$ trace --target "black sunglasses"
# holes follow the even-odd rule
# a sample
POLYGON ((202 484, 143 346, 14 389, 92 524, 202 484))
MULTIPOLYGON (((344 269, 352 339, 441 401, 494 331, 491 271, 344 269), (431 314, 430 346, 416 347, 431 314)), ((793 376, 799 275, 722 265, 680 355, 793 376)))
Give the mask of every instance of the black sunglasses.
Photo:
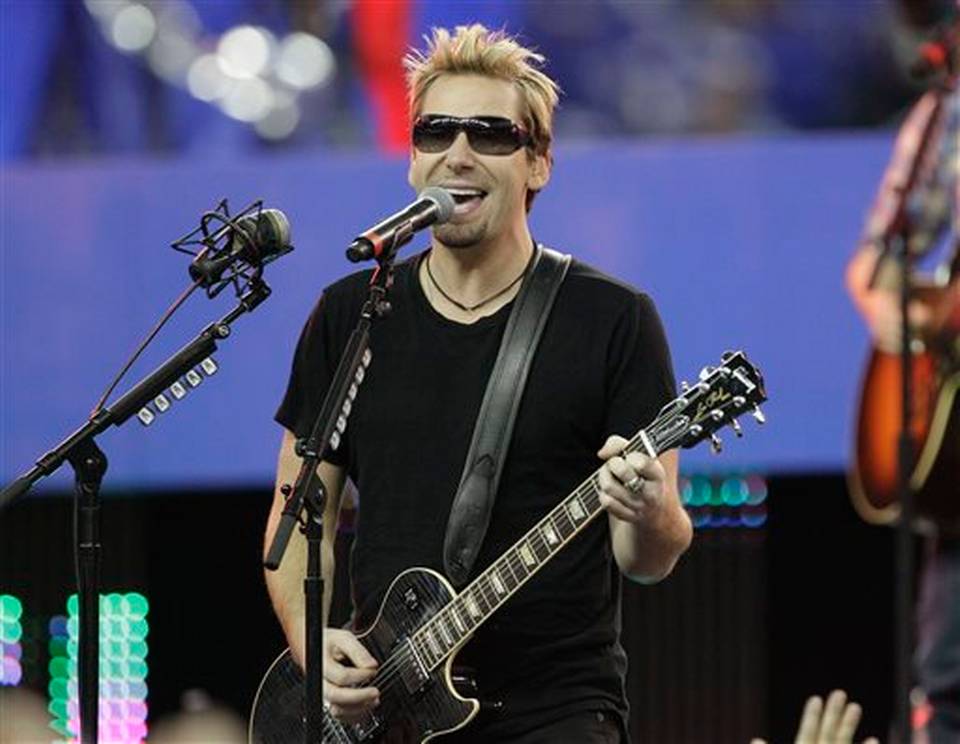
POLYGON ((482 116, 462 118, 444 115, 424 115, 417 118, 413 125, 412 139, 414 147, 422 152, 429 153, 440 153, 450 148, 460 131, 465 132, 471 147, 477 153, 487 155, 508 155, 533 142, 530 133, 524 128, 505 117, 489 116, 482 116))

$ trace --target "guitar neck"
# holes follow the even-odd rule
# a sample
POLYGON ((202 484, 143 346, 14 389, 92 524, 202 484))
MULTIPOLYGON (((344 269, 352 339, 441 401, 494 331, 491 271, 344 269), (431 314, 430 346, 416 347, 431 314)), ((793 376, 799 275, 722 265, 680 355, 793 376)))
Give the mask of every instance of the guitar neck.
MULTIPOLYGON (((424 664, 431 670, 437 667, 483 623, 527 582, 557 553, 577 536, 602 511, 599 496, 599 467, 560 503, 472 582, 464 590, 412 636, 413 646, 424 664)), ((624 447, 624 454, 640 450, 653 457, 659 453, 648 434, 642 430, 624 447)))
MULTIPOLYGON (((579 534, 602 510, 599 498, 599 467, 572 492, 441 610, 409 637, 413 648, 423 666, 431 671, 441 664, 484 622, 559 551, 579 534)), ((722 367, 703 369, 701 381, 691 387, 685 385, 683 394, 664 407, 654 421, 635 435, 622 450, 624 455, 639 451, 653 458, 676 446, 691 447, 727 423, 736 424, 736 417, 753 405, 755 417, 762 423, 763 417, 757 405, 766 399, 759 373, 746 359, 741 351, 724 354, 722 367)))

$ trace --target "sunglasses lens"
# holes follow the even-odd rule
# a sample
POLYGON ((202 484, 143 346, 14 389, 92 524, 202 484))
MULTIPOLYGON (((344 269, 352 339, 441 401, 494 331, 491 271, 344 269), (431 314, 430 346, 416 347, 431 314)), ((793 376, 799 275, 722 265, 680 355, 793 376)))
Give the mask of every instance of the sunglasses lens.
POLYGON ((521 145, 515 128, 509 125, 504 127, 495 127, 472 130, 468 129, 468 138, 472 148, 478 153, 492 155, 504 155, 514 153, 521 145))
POLYGON ((470 146, 476 153, 490 155, 506 155, 511 154, 527 143, 526 134, 508 119, 496 117, 469 119, 461 119, 454 117, 439 117, 435 119, 424 117, 416 122, 413 129, 413 145, 422 152, 431 153, 440 153, 450 148, 461 130, 467 134, 470 146))
POLYGON ((415 126, 413 132, 413 144, 418 150, 428 153, 436 153, 443 152, 451 146, 458 132, 457 124, 449 122, 418 122, 415 126))

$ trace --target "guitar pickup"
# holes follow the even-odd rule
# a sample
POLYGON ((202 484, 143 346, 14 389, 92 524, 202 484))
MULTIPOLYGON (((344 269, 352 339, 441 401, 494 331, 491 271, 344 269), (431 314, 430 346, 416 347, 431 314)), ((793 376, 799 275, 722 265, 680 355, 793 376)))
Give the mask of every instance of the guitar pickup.
POLYGON ((414 645, 411 639, 407 638, 404 642, 408 647, 407 651, 409 662, 402 664, 400 671, 401 678, 408 693, 413 694, 423 689, 430 679, 429 670, 423 662, 414 645))

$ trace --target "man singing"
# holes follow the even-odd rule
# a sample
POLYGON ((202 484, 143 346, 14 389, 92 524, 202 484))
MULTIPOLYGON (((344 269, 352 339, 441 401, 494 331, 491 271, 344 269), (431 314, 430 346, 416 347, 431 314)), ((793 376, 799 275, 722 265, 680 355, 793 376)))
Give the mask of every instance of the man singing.
MULTIPOLYGON (((375 621, 385 591, 398 573, 413 566, 444 572, 444 537, 480 406, 511 309, 538 249, 526 219, 532 203, 552 175, 552 119, 559 88, 541 69, 543 58, 505 34, 474 26, 435 30, 426 50, 407 57, 412 134, 408 181, 417 193, 432 185, 448 190, 457 203, 452 219, 434 228, 429 249, 396 265, 390 314, 372 330, 373 363, 358 394, 342 445, 326 455, 318 471, 328 491, 323 561, 327 597, 332 596, 335 536, 340 493, 348 476, 361 494, 350 571, 355 620, 350 629, 324 630, 324 702, 335 719, 354 722, 379 706, 381 690, 371 684, 378 663, 355 635, 375 621)), ((479 574, 602 463, 599 499, 607 514, 593 522, 477 630, 455 661, 474 670, 480 699, 498 702, 439 740, 446 742, 627 742, 626 657, 620 642, 620 574, 645 583, 665 578, 690 543, 693 529, 678 497, 676 451, 653 458, 637 453, 621 456, 626 439, 651 420, 676 393, 667 341, 652 301, 646 295, 575 260, 560 287, 529 372, 489 524, 472 575, 479 574)), ((285 429, 279 457, 276 492, 267 528, 268 546, 285 502, 278 485, 293 482, 299 466, 294 441, 308 434, 367 293, 370 271, 346 277, 325 289, 301 334, 287 391, 276 418, 285 429)), ((297 533, 279 572, 267 574, 268 589, 295 659, 304 663, 304 539, 297 533)))

